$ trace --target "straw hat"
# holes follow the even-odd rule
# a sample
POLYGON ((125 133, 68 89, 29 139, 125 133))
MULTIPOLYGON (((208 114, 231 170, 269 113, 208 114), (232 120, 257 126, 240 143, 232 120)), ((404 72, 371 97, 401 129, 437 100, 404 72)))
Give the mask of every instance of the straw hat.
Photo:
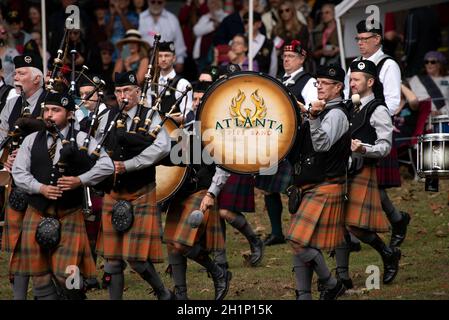
POLYGON ((145 48, 149 53, 150 48, 151 48, 148 42, 142 40, 142 37, 139 31, 135 29, 131 29, 127 30, 125 35, 123 39, 119 40, 116 44, 117 48, 122 51, 122 47, 124 44, 133 43, 139 43, 141 47, 145 48))

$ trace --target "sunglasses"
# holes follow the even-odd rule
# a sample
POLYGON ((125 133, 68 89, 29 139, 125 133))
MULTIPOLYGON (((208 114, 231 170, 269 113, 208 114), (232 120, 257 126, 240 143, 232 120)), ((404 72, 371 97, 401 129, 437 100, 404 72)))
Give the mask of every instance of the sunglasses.
POLYGON ((287 9, 280 9, 279 12, 281 14, 283 14, 285 11, 286 13, 290 12, 290 8, 285 8, 287 9))
POLYGON ((425 60, 424 63, 427 64, 433 64, 431 65, 436 64, 439 62, 436 60, 425 60))
POLYGON ((150 3, 154 5, 154 4, 161 5, 162 5, 164 1, 150 1, 150 3))

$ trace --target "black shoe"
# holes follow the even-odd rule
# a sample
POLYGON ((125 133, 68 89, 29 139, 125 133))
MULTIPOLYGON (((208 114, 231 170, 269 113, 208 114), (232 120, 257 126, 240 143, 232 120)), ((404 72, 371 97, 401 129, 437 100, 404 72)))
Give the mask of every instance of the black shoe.
POLYGON ((331 289, 326 288, 324 285, 319 286, 320 290, 321 288, 320 295, 320 300, 336 300, 339 296, 343 295, 346 290, 346 289, 342 282, 338 279, 337 278, 337 283, 335 287, 331 289))
POLYGON ((222 269, 223 270, 223 274, 220 278, 216 278, 212 276, 214 284, 215 292, 215 300, 223 300, 227 294, 229 289, 230 283, 231 278, 232 280, 232 273, 229 271, 222 269))
POLYGON ((176 300, 176 297, 174 293, 170 290, 166 288, 162 288, 164 289, 160 291, 155 291, 155 294, 158 300, 176 300))
POLYGON ((399 263, 401 256, 401 252, 399 248, 395 247, 390 249, 390 252, 382 254, 382 258, 384 265, 384 269, 383 282, 384 284, 388 284, 392 282, 395 278, 399 270, 399 263))
POLYGON ((269 246, 279 244, 285 244, 286 242, 285 237, 283 236, 278 236, 271 234, 270 233, 264 241, 264 245, 267 246, 269 246))
MULTIPOLYGON (((342 282, 346 289, 353 289, 353 283, 351 278, 345 279, 341 278, 338 271, 339 268, 337 266, 336 274, 336 278, 342 282)), ((341 266, 340 269, 343 269, 341 266)))
POLYGON ((189 300, 187 294, 187 289, 188 288, 184 287, 175 286, 174 292, 175 296, 175 300, 189 300))
POLYGON ((257 266, 262 260, 263 259, 264 247, 264 242, 258 237, 256 237, 251 243, 250 241, 251 255, 249 259, 250 265, 253 267, 257 266))
POLYGON ((392 233, 390 243, 390 247, 398 247, 402 244, 405 239, 407 231, 408 224, 409 224, 411 219, 410 215, 406 212, 401 211, 402 219, 396 223, 392 224, 392 233))

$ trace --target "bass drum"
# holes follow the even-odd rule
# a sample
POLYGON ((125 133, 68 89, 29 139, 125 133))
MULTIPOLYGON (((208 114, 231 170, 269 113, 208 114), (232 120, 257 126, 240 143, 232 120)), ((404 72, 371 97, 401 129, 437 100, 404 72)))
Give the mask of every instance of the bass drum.
MULTIPOLYGON (((171 198, 180 188, 184 182, 188 174, 188 167, 157 165, 156 168, 156 195, 157 203, 161 204, 171 198)), ((172 141, 176 142, 177 136, 175 133, 179 128, 174 120, 167 118, 163 126, 167 131, 172 141)))
POLYGON ((201 129, 202 145, 209 153, 217 165, 228 171, 239 174, 258 174, 270 168, 276 168, 279 162, 283 160, 293 147, 299 128, 299 109, 293 95, 277 80, 264 74, 248 71, 234 73, 216 82, 206 93, 197 114, 197 120, 201 121, 201 129))

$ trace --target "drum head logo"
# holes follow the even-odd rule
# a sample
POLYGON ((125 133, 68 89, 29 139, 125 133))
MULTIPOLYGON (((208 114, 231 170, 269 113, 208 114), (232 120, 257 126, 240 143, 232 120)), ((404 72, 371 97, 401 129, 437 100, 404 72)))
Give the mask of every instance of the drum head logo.
POLYGON ((254 91, 251 95, 251 99, 255 107, 255 111, 253 113, 250 108, 244 108, 242 113, 242 105, 246 98, 245 93, 239 90, 237 96, 233 98, 230 108, 230 112, 232 117, 237 118, 239 122, 243 124, 244 127, 255 123, 257 119, 262 120, 266 115, 267 109, 264 102, 263 98, 259 97, 258 90, 254 91))
POLYGON ((27 64, 30 64, 32 62, 32 58, 30 56, 26 56, 25 55, 24 60, 27 64))
POLYGON ((358 68, 358 69, 363 70, 365 69, 365 63, 363 62, 361 62, 357 64, 358 68))

